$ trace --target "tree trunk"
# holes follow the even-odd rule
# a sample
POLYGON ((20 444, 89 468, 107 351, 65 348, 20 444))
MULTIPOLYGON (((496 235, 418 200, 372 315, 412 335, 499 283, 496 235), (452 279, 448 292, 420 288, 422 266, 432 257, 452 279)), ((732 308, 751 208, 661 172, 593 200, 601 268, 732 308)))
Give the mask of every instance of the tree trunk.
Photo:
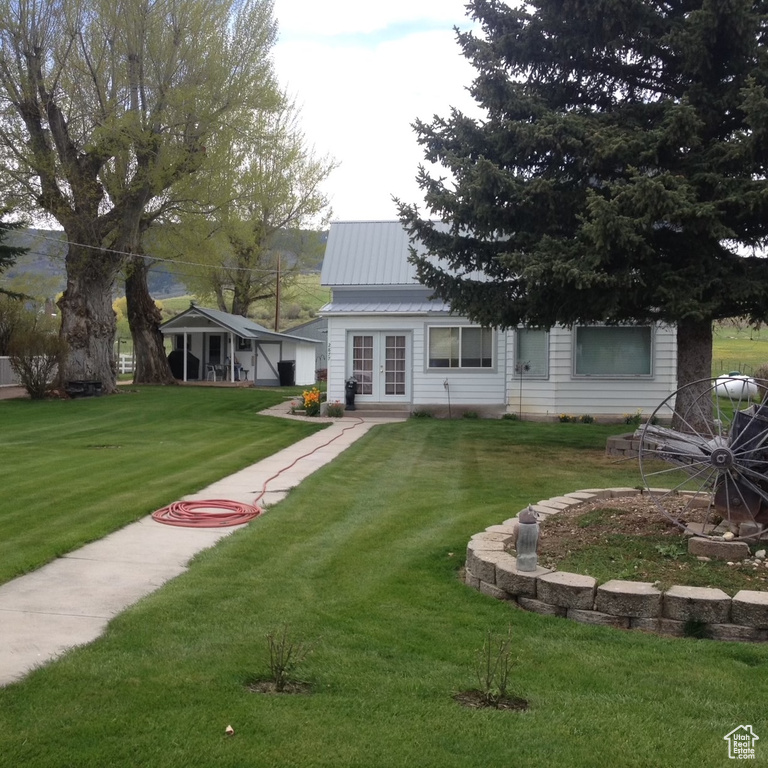
POLYGON ((114 343, 116 332, 116 318, 112 306, 112 292, 122 261, 110 253, 96 251, 72 244, 74 239, 70 237, 66 259, 67 282, 65 291, 58 303, 62 317, 60 334, 66 345, 66 351, 59 376, 62 385, 71 380, 92 380, 101 382, 103 393, 114 393, 116 389, 116 364, 114 352, 114 343))
POLYGON ((706 434, 710 432, 712 421, 711 397, 707 393, 711 390, 712 380, 711 376, 713 335, 711 318, 704 320, 684 320, 679 322, 677 328, 677 376, 678 390, 672 427, 680 431, 687 432, 695 431, 706 434))
POLYGON ((133 380, 134 384, 176 384, 167 359, 162 336, 159 327, 162 319, 161 314, 149 292, 147 278, 149 268, 145 259, 139 256, 132 256, 128 263, 125 285, 128 319, 134 346, 135 367, 133 380))

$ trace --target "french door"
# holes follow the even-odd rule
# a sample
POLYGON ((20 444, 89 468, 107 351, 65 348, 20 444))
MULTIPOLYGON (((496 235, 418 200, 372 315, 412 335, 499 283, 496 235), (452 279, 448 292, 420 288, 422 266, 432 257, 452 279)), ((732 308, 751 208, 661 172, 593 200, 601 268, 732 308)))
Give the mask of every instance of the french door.
POLYGON ((379 402, 392 401, 406 402, 410 400, 410 335, 399 333, 374 332, 370 333, 351 334, 350 374, 358 381, 357 394, 361 401, 379 402))

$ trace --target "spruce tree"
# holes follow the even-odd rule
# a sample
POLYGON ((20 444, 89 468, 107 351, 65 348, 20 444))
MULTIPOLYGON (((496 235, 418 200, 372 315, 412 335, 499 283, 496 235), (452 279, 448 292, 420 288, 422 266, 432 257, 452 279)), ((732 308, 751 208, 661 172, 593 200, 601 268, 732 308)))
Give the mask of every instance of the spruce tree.
POLYGON ((760 252, 768 233, 768 58, 768 3, 755 0, 534 0, 510 4, 497 0, 473 0, 467 5, 479 31, 458 34, 459 45, 478 73, 470 90, 484 114, 479 120, 453 110, 448 117, 414 124, 426 158, 438 170, 418 170, 428 216, 413 205, 400 204, 402 224, 439 259, 413 256, 420 279, 459 312, 480 323, 500 327, 667 321, 678 326, 678 385, 711 376, 712 321, 736 315, 763 322, 768 312, 768 259, 760 252), (435 226, 429 216, 448 222, 447 231, 435 226))
MULTIPOLYGON (((19 256, 23 255, 28 249, 21 247, 9 245, 6 241, 10 233, 16 230, 22 229, 25 225, 22 221, 13 222, 5 220, 10 212, 9 208, 0 208, 0 275, 9 268, 14 265, 19 256)), ((19 299, 24 298, 22 294, 4 289, 0 286, 0 296, 6 296, 19 299)))

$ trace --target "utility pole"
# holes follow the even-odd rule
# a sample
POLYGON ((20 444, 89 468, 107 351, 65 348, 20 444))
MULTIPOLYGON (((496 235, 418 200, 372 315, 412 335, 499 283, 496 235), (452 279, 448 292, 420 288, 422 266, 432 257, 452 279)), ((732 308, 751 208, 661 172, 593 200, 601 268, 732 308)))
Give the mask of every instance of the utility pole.
POLYGON ((276 287, 275 294, 276 303, 275 310, 274 331, 279 332, 281 292, 281 257, 278 252, 277 259, 276 287))

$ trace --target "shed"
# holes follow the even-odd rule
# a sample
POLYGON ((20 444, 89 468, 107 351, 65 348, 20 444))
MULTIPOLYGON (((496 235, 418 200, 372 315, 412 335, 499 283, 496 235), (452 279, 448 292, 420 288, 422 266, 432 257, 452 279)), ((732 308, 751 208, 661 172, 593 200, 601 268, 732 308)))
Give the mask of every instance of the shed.
MULTIPOLYGON (((250 381, 257 386, 275 386, 281 383, 280 370, 293 369, 293 383, 300 386, 315 384, 315 357, 318 341, 298 336, 274 332, 247 318, 192 304, 188 309, 162 324, 160 329, 164 336, 172 340, 172 349, 181 351, 183 363, 191 355, 201 360, 199 377, 208 380, 250 381)), ((188 365, 182 365, 180 380, 193 380, 192 372, 188 365)))

